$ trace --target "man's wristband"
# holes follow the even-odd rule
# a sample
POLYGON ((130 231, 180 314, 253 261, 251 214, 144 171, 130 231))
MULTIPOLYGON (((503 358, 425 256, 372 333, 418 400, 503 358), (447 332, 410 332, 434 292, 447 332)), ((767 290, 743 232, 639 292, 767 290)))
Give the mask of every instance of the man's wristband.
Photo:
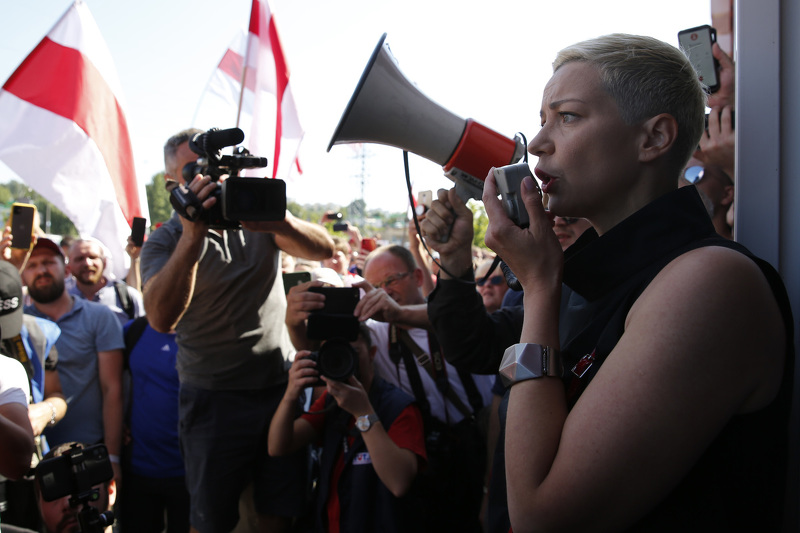
POLYGON ((118 455, 110 454, 108 456, 110 462, 115 464, 119 464, 120 462, 120 458, 118 455))
POLYGON ((549 376, 562 378, 563 366, 559 351, 550 347, 531 343, 521 343, 510 346, 505 352, 499 368, 499 373, 504 384, 509 387, 521 381, 549 376))

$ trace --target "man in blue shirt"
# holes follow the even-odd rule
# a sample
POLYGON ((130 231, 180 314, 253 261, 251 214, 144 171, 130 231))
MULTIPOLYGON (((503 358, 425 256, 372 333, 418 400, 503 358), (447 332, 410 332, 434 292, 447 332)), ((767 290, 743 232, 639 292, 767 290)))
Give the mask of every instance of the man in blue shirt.
POLYGON ((120 323, 106 306, 71 296, 64 288, 65 262, 60 246, 46 238, 39 238, 22 273, 22 277, 33 303, 25 308, 26 313, 53 321, 61 328, 61 334, 56 343, 59 356, 58 371, 68 408, 67 413, 58 425, 49 428, 45 433, 51 446, 70 441, 93 443, 103 441, 109 452, 117 480, 121 479, 119 456, 121 449, 123 414, 122 376, 124 342, 120 323))

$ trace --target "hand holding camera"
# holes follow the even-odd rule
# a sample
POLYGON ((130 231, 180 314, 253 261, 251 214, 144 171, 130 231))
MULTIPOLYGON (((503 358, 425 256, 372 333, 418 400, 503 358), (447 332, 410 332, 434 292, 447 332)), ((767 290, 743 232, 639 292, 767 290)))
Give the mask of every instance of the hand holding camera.
POLYGON ((332 396, 340 408, 349 413, 355 417, 374 412, 367 393, 362 384, 355 376, 351 376, 347 381, 339 381, 323 377, 323 379, 326 384, 328 393, 332 396))
POLYGON ((242 169, 267 167, 267 159, 251 155, 244 147, 237 148, 232 155, 221 155, 222 148, 239 144, 244 138, 244 134, 240 128, 221 130, 214 128, 206 132, 197 134, 189 140, 189 148, 200 157, 196 162, 188 163, 182 170, 183 179, 190 186, 183 186, 174 182, 168 182, 167 188, 170 193, 170 201, 175 210, 184 217, 192 221, 201 220, 211 228, 224 229, 239 229, 241 221, 282 221, 286 211, 286 200, 285 181, 274 179, 237 177, 242 169), (193 187, 198 174, 214 182, 214 187, 209 188, 207 193, 215 202, 205 202, 205 183, 202 189, 193 187), (226 175, 230 177, 225 180, 219 179, 226 175), (217 187, 217 180, 222 184, 217 187))

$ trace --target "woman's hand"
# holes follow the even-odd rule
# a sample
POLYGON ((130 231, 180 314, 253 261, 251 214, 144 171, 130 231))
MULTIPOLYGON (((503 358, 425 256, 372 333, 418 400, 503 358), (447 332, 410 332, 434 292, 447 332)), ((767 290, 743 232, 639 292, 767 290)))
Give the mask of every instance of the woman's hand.
POLYGON ((541 191, 533 178, 529 176, 524 178, 521 185, 521 196, 530 221, 529 228, 520 228, 509 218, 498 196, 497 186, 491 170, 484 183, 483 201, 490 222, 485 235, 485 243, 502 258, 518 278, 526 293, 560 288, 563 265, 563 255, 559 242, 552 229, 553 221, 542 205, 541 191))

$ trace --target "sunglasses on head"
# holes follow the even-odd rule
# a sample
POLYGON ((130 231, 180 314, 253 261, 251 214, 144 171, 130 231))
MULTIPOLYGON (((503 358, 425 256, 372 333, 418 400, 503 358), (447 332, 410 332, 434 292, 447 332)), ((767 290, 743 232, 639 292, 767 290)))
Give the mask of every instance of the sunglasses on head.
POLYGON ((505 281, 504 277, 501 275, 495 275, 488 279, 482 278, 476 281, 477 286, 481 287, 485 285, 488 281, 491 285, 495 285, 495 286, 499 285, 505 281))
POLYGON ((705 170, 703 166, 692 166, 687 168, 684 172, 684 179, 692 184, 696 184, 703 179, 705 170))

